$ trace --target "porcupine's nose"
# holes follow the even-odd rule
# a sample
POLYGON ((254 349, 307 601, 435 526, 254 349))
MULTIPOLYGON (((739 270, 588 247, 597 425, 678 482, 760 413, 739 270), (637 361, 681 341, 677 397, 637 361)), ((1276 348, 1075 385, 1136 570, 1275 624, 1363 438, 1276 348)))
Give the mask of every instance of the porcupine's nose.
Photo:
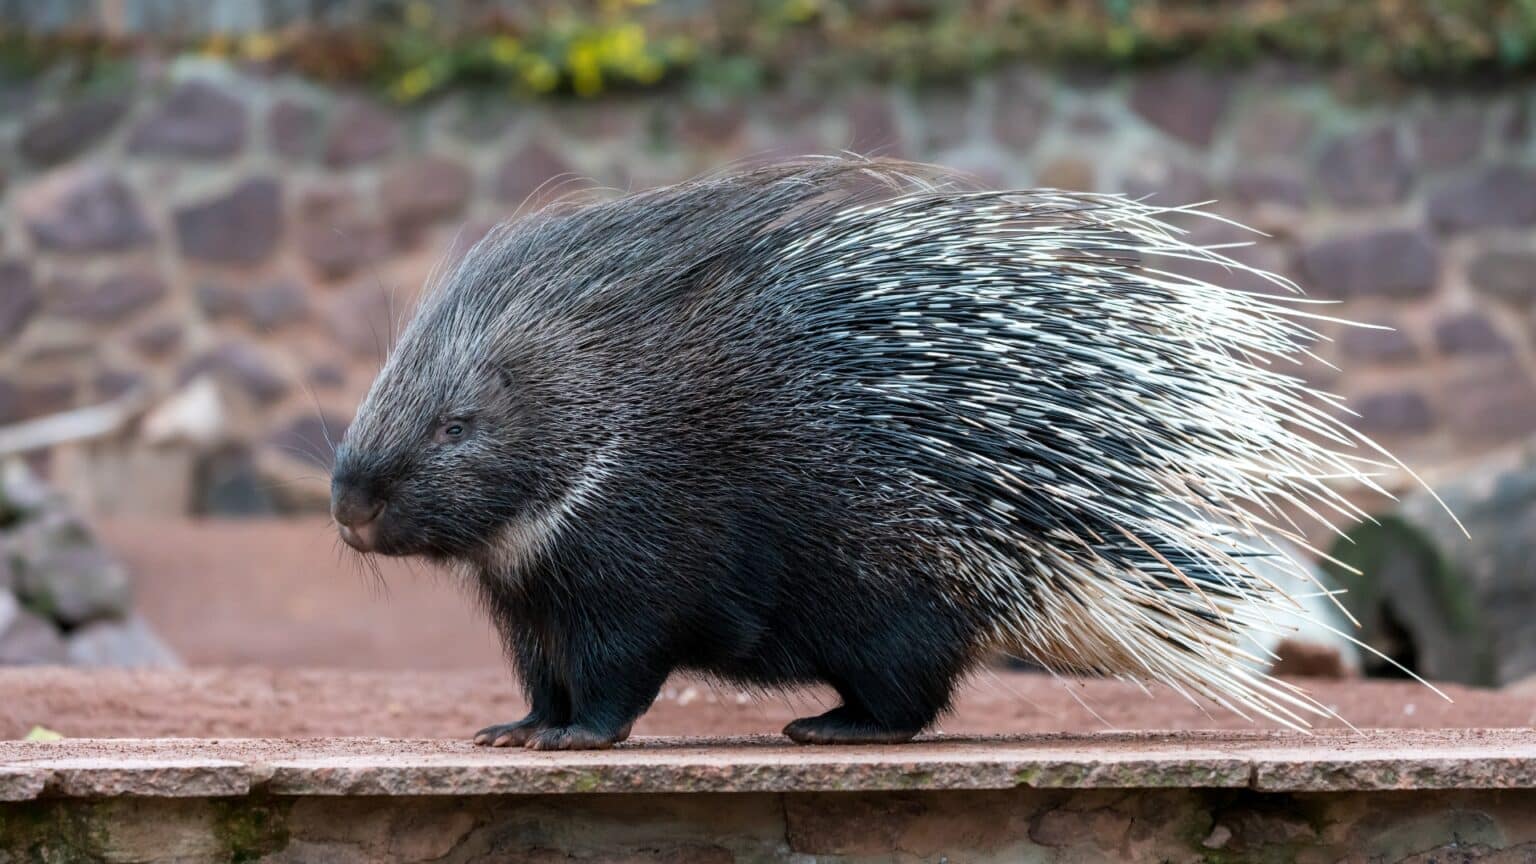
POLYGON ((351 547, 361 552, 369 552, 375 547, 378 519, 385 506, 383 498, 374 498, 358 488, 338 488, 332 496, 332 514, 338 524, 340 536, 351 547))

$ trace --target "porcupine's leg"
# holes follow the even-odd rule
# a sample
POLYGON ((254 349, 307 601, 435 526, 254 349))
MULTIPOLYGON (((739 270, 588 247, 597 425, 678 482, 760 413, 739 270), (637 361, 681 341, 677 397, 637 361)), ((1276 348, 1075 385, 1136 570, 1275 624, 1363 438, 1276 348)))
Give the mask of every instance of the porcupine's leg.
POLYGON ((667 664, 643 662, 630 658, 625 662, 615 662, 599 666, 586 676, 574 676, 570 686, 571 714, 567 722, 545 726, 534 731, 527 740, 525 747, 539 750, 604 749, 628 738, 634 721, 652 705, 670 670, 667 664))
POLYGON ((488 726, 475 734, 474 743, 487 746, 523 746, 534 733, 541 729, 570 722, 571 705, 570 694, 539 648, 536 634, 527 631, 503 633, 504 639, 522 681, 522 687, 531 709, 525 717, 513 722, 488 726))

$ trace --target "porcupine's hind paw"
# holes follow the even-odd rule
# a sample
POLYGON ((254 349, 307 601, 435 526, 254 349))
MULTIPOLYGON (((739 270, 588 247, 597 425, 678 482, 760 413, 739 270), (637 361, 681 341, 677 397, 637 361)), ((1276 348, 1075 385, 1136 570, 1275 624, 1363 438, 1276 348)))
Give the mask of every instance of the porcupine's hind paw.
POLYGON ((522 746, 538 731, 547 725, 543 720, 531 714, 513 723, 491 725, 480 730, 473 736, 473 741, 476 745, 497 747, 522 746))
POLYGON ((840 706, 817 716, 798 719, 787 725, 782 732, 798 744, 885 744, 906 742, 915 736, 921 729, 900 729, 882 725, 870 718, 845 706, 840 706))

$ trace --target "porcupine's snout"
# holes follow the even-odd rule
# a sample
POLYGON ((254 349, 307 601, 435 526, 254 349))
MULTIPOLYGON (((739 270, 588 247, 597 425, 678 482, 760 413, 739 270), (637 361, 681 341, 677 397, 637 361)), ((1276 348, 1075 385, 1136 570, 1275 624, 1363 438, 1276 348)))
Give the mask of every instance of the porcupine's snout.
POLYGON ((377 548, 380 518, 387 506, 387 500, 370 492, 364 487, 341 481, 333 483, 331 508, 341 539, 358 552, 372 552, 377 548))

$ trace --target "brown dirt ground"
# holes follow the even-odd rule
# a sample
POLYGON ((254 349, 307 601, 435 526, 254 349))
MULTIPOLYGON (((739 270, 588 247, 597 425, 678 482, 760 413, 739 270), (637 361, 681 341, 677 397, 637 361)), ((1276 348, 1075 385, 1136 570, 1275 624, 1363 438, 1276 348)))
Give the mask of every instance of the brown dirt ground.
MULTIPOLYGON (((523 711, 488 624, 449 578, 397 561, 380 561, 385 591, 349 556, 340 554, 323 519, 172 523, 117 521, 100 526, 103 538, 125 558, 136 573, 139 609, 193 668, 186 671, 0 669, 0 738, 15 738, 39 724, 70 736, 312 737, 321 736, 462 737, 487 724, 515 718, 523 711)), ((980 676, 966 688, 942 730, 962 734, 1059 731, 1252 728, 1246 720, 1218 709, 1208 711, 1164 690, 1148 695, 1132 684, 1112 681, 1060 682, 1035 673, 1000 671, 980 676)), ((1360 727, 1528 727, 1536 724, 1536 685, 1489 692, 1448 686, 1449 704, 1416 683, 1314 680, 1303 682, 1320 700, 1360 727)), ((635 729, 637 735, 730 735, 772 732, 794 717, 822 710, 828 699, 821 693, 754 695, 723 687, 676 679, 635 729)))

